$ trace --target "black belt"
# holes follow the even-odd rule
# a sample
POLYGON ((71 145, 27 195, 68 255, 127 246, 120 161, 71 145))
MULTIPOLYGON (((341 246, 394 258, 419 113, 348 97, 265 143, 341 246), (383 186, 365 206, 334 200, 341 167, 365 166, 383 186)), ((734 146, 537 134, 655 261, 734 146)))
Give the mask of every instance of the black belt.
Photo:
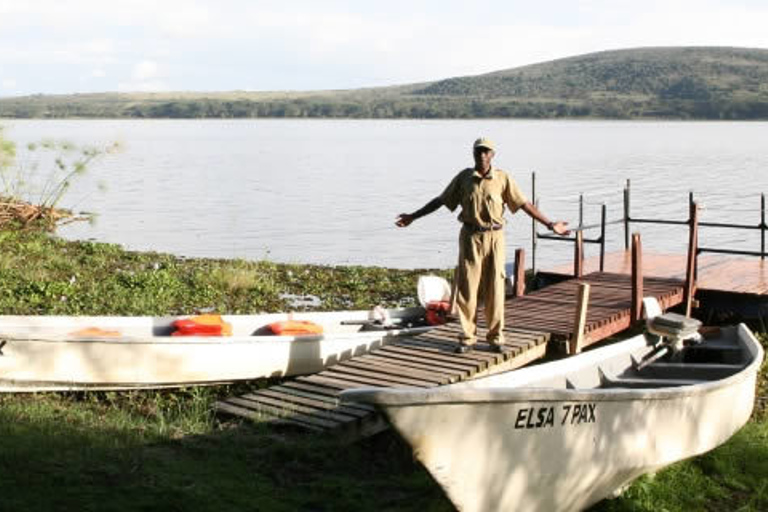
POLYGON ((463 223, 464 227, 469 230, 473 232, 481 232, 496 231, 502 229, 504 226, 500 224, 494 224, 489 227, 483 227, 468 223, 463 223))

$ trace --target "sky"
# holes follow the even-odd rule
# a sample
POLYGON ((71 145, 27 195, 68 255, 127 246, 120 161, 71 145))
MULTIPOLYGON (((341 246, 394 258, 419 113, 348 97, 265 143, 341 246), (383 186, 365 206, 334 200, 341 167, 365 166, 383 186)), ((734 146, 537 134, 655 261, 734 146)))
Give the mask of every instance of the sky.
POLYGON ((768 48, 768 1, 764 0, 567 0, 473 0, 379 0, 0 0, 0 97, 41 93, 56 94, 119 91, 256 91, 344 89, 412 83, 495 71, 594 51, 651 46, 728 46, 768 48))

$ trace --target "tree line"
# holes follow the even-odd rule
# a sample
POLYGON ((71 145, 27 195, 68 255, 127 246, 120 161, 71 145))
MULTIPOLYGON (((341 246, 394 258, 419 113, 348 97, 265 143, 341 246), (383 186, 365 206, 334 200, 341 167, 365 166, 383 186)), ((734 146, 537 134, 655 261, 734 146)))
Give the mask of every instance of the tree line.
POLYGON ((570 100, 566 101, 546 100, 531 101, 502 99, 484 100, 480 99, 412 97, 372 101, 353 101, 318 99, 248 100, 188 99, 123 103, 119 102, 57 101, 0 101, 0 117, 19 118, 159 118, 182 119, 211 118, 312 118, 393 119, 416 118, 420 119, 461 118, 597 118, 620 119, 651 118, 696 119, 768 119, 768 101, 711 98, 696 89, 681 91, 691 99, 663 97, 648 101, 624 99, 603 100, 570 100))

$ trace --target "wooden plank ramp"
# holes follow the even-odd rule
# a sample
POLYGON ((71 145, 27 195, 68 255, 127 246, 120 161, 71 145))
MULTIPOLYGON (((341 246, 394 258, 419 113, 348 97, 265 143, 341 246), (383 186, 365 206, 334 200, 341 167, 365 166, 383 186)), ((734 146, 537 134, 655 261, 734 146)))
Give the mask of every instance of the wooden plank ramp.
MULTIPOLYGON (((329 367, 322 372, 285 381, 278 385, 239 396, 220 400, 215 405, 216 412, 224 414, 301 427, 313 431, 331 433, 352 440, 376 433, 388 427, 371 406, 340 404, 338 398, 341 390, 362 387, 409 387, 431 388, 514 369, 544 356, 549 335, 545 332, 510 327, 504 330, 505 340, 510 350, 503 354, 491 353, 488 344, 478 343, 475 350, 466 354, 454 354, 458 329, 457 324, 449 323, 417 336, 396 338, 380 348, 329 367)), ((481 327, 478 334, 484 340, 485 329, 481 327)))
MULTIPOLYGON (((492 353, 486 343, 478 343, 474 351, 464 354, 454 354, 460 328, 457 322, 450 322, 417 336, 396 338, 380 348, 329 367, 322 372, 285 381, 278 385, 240 396, 220 400, 215 407, 219 413, 302 427, 314 431, 332 433, 352 440, 384 430, 387 426, 371 407, 357 404, 340 404, 338 398, 341 390, 362 387, 412 387, 429 388, 467 380, 515 369, 544 356, 548 342, 554 339, 566 341, 574 334, 574 317, 579 283, 588 283, 591 287, 589 306, 583 336, 585 346, 602 340, 630 326, 631 285, 629 276, 620 274, 594 273, 581 278, 562 282, 524 296, 507 299, 505 306, 505 343, 511 349, 505 354, 492 353)), ((645 278, 644 283, 645 296, 654 295, 665 309, 683 301, 683 284, 681 280, 665 278, 645 278)), ((481 312, 477 339, 484 340, 486 332, 481 312)))

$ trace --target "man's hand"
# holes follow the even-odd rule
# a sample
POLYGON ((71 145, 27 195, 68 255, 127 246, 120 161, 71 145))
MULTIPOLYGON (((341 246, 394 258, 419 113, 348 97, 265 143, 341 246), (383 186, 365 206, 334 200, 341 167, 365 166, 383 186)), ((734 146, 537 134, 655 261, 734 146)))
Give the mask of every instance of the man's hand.
POLYGON ((442 196, 437 196, 420 209, 410 214, 402 213, 399 215, 396 221, 396 225, 400 227, 405 227, 411 224, 415 220, 431 213, 440 208, 443 204, 442 196))
POLYGON ((547 226, 547 228, 558 235, 565 236, 569 235, 570 233, 567 222, 561 221, 552 222, 543 215, 534 204, 528 202, 520 208, 527 213, 531 218, 547 226))
POLYGON ((405 213, 403 213, 398 216, 396 223, 397 227, 406 227, 412 223, 415 219, 413 215, 405 213))
POLYGON ((565 236, 570 235, 570 230, 567 229, 568 224, 567 222, 559 221, 552 224, 552 231, 558 235, 565 236))

